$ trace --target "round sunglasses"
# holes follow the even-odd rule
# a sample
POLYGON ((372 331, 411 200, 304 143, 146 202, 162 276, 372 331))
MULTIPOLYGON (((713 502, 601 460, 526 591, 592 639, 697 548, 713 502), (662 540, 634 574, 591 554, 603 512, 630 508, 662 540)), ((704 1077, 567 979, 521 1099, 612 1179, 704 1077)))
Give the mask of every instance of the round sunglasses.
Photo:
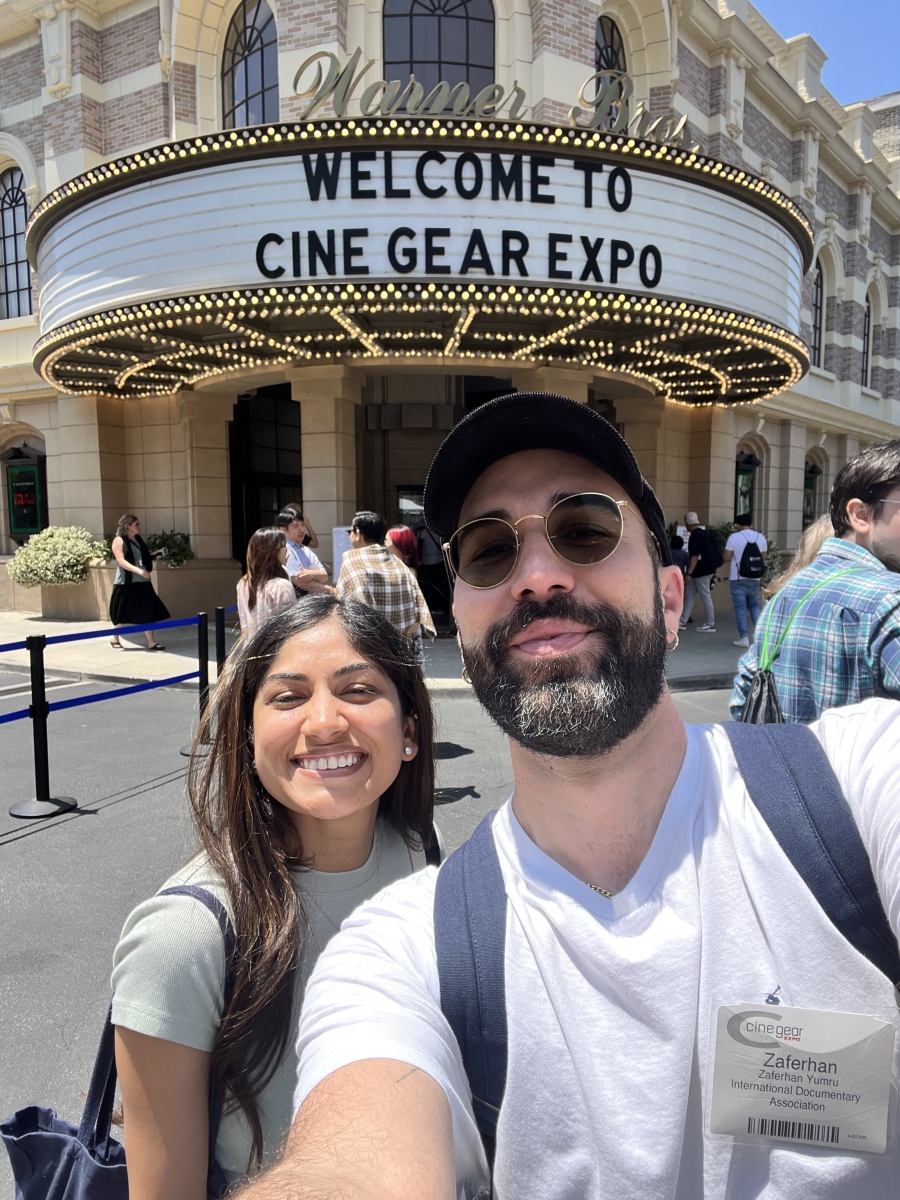
POLYGON ((525 520, 540 520, 544 522, 546 537, 554 551, 567 562, 578 565, 595 565, 610 557, 618 547, 624 531, 623 510, 628 504, 601 493, 580 493, 558 501, 545 516, 529 514, 512 523, 496 516, 479 518, 461 526, 442 547, 451 571, 468 585, 477 589, 489 589, 503 584, 514 572, 521 550, 521 541, 517 527, 525 520))

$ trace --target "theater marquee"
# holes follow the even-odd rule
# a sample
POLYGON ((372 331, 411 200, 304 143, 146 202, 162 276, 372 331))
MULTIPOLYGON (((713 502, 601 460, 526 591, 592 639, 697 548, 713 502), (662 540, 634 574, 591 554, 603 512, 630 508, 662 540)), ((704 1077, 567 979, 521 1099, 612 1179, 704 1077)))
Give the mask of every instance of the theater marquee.
POLYGON ((594 130, 486 121, 400 118, 320 121, 222 133, 158 148, 95 169, 50 194, 33 215, 27 239, 40 278, 42 335, 35 358, 43 376, 65 390, 123 394, 165 393, 223 371, 295 362, 419 359, 461 364, 476 359, 523 365, 555 359, 649 379, 668 399, 692 403, 757 400, 789 387, 808 365, 799 333, 802 277, 811 257, 811 231, 801 211, 765 181, 686 149, 594 130))

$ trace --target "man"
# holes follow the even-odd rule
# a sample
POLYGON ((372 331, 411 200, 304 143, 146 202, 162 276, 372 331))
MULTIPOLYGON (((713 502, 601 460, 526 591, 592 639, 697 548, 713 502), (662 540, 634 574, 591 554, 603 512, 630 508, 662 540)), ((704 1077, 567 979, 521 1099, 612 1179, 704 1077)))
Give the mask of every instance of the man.
MULTIPOLYGON (((810 1150, 789 1141, 712 1137, 707 1131, 712 1025, 719 1005, 766 1002, 871 1015, 900 1024, 893 984, 847 943, 828 920, 748 798, 723 727, 685 727, 665 686, 665 654, 676 642, 683 595, 681 572, 670 563, 662 511, 621 436, 586 405, 546 394, 512 394, 480 406, 450 432, 432 466, 425 492, 426 520, 446 544, 455 572, 455 609, 465 661, 477 697, 508 737, 516 790, 487 828, 505 888, 505 1008, 509 1064, 498 1129, 492 1193, 503 1200, 772 1200, 890 1200, 900 1188, 898 1156, 810 1150)), ((246 1191, 247 1199, 447 1200, 488 1194, 488 1175, 457 1040, 442 1013, 434 940, 435 871, 429 869, 387 889, 353 915, 323 953, 306 993, 300 1027, 299 1112, 281 1164, 246 1191)), ((900 725, 894 705, 876 701, 824 720, 818 730, 871 847, 896 929, 900 897, 900 837, 895 818, 900 725)), ((775 1087, 748 1094, 756 1115, 803 1115, 766 1105, 775 1087)))
POLYGON ((748 609, 755 628, 759 615, 760 581, 764 572, 764 566, 767 553, 767 541, 763 535, 752 529, 752 514, 742 514, 734 519, 738 530, 729 536, 723 555, 724 562, 730 565, 730 589, 739 635, 733 645, 749 647, 747 616, 748 609))
POLYGON ((835 536, 825 540, 815 561, 795 575, 772 599, 757 630, 755 643, 740 661, 731 702, 731 715, 739 720, 766 646, 768 660, 778 647, 771 667, 784 718, 789 722, 811 722, 827 709, 855 703, 875 696, 900 697, 900 439, 864 449, 840 470, 831 495, 830 510, 835 536))
POLYGON ((317 540, 310 537, 310 529, 301 512, 295 508, 287 507, 276 516, 275 524, 285 532, 288 554, 286 569, 298 595, 315 592, 332 591, 327 582, 328 573, 314 552, 305 544, 307 540, 317 540))
POLYGON ((685 630, 698 594, 704 610, 704 622, 697 627, 697 632, 716 633, 714 606, 711 595, 711 580, 720 561, 710 537, 701 526, 696 512, 685 513, 685 524, 689 532, 688 550, 689 560, 686 576, 684 606, 678 628, 685 630))
POLYGON ((417 661, 424 661, 420 628, 420 617, 427 608, 413 574, 384 544, 388 525, 382 515, 362 510, 353 517, 349 537, 352 549, 345 552, 336 586, 338 597, 355 599, 376 609, 391 622, 398 631, 413 642, 417 661))

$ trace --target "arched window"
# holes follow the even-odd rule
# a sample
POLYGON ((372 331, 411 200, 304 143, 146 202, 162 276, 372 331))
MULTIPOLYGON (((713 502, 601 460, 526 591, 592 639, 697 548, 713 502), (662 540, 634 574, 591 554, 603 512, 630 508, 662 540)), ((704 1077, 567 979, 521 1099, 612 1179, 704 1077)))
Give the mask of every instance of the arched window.
POLYGON ((824 281, 822 268, 820 263, 817 259, 813 284, 812 317, 811 344, 810 349, 812 365, 821 369, 822 361, 824 302, 824 281))
POLYGON ((870 387, 870 366, 872 333, 871 304, 871 299, 868 295, 866 298, 863 329, 863 345, 860 383, 865 387, 870 387))
POLYGON ((384 77, 389 80, 398 78, 404 81, 412 73, 428 93, 442 79, 453 85, 467 81, 473 94, 494 83, 494 12, 491 0, 385 0, 383 12, 384 77))
POLYGON ((242 0, 230 24, 225 43, 222 70, 224 128, 236 128, 279 120, 278 61, 277 32, 273 15, 265 0, 242 0))
POLYGON ((27 202, 24 189, 24 175, 18 167, 12 167, 0 174, 0 320, 30 315, 32 311, 32 300, 30 268, 25 251, 25 229, 27 218, 27 202))
POLYGON ((595 71, 615 71, 626 72, 627 66, 624 43, 620 32, 614 20, 608 16, 602 16, 597 20, 596 29, 595 58, 595 71))

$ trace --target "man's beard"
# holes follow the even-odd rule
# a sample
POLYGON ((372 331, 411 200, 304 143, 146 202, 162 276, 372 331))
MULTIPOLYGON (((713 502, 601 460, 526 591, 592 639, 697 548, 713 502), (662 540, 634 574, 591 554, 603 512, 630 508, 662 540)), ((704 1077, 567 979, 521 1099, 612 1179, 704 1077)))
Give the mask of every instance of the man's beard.
POLYGON ((588 605, 560 593, 543 602, 522 601, 508 617, 492 626, 482 643, 463 646, 463 658, 477 698, 499 727, 516 742, 536 754, 567 758, 597 756, 610 752, 633 733, 660 701, 665 685, 666 632, 661 596, 657 587, 653 615, 647 621, 604 604, 588 605), (549 618, 571 620, 595 630, 596 636, 588 635, 587 645, 574 654, 528 663, 512 661, 508 648, 511 639, 525 630, 532 621, 549 618))

